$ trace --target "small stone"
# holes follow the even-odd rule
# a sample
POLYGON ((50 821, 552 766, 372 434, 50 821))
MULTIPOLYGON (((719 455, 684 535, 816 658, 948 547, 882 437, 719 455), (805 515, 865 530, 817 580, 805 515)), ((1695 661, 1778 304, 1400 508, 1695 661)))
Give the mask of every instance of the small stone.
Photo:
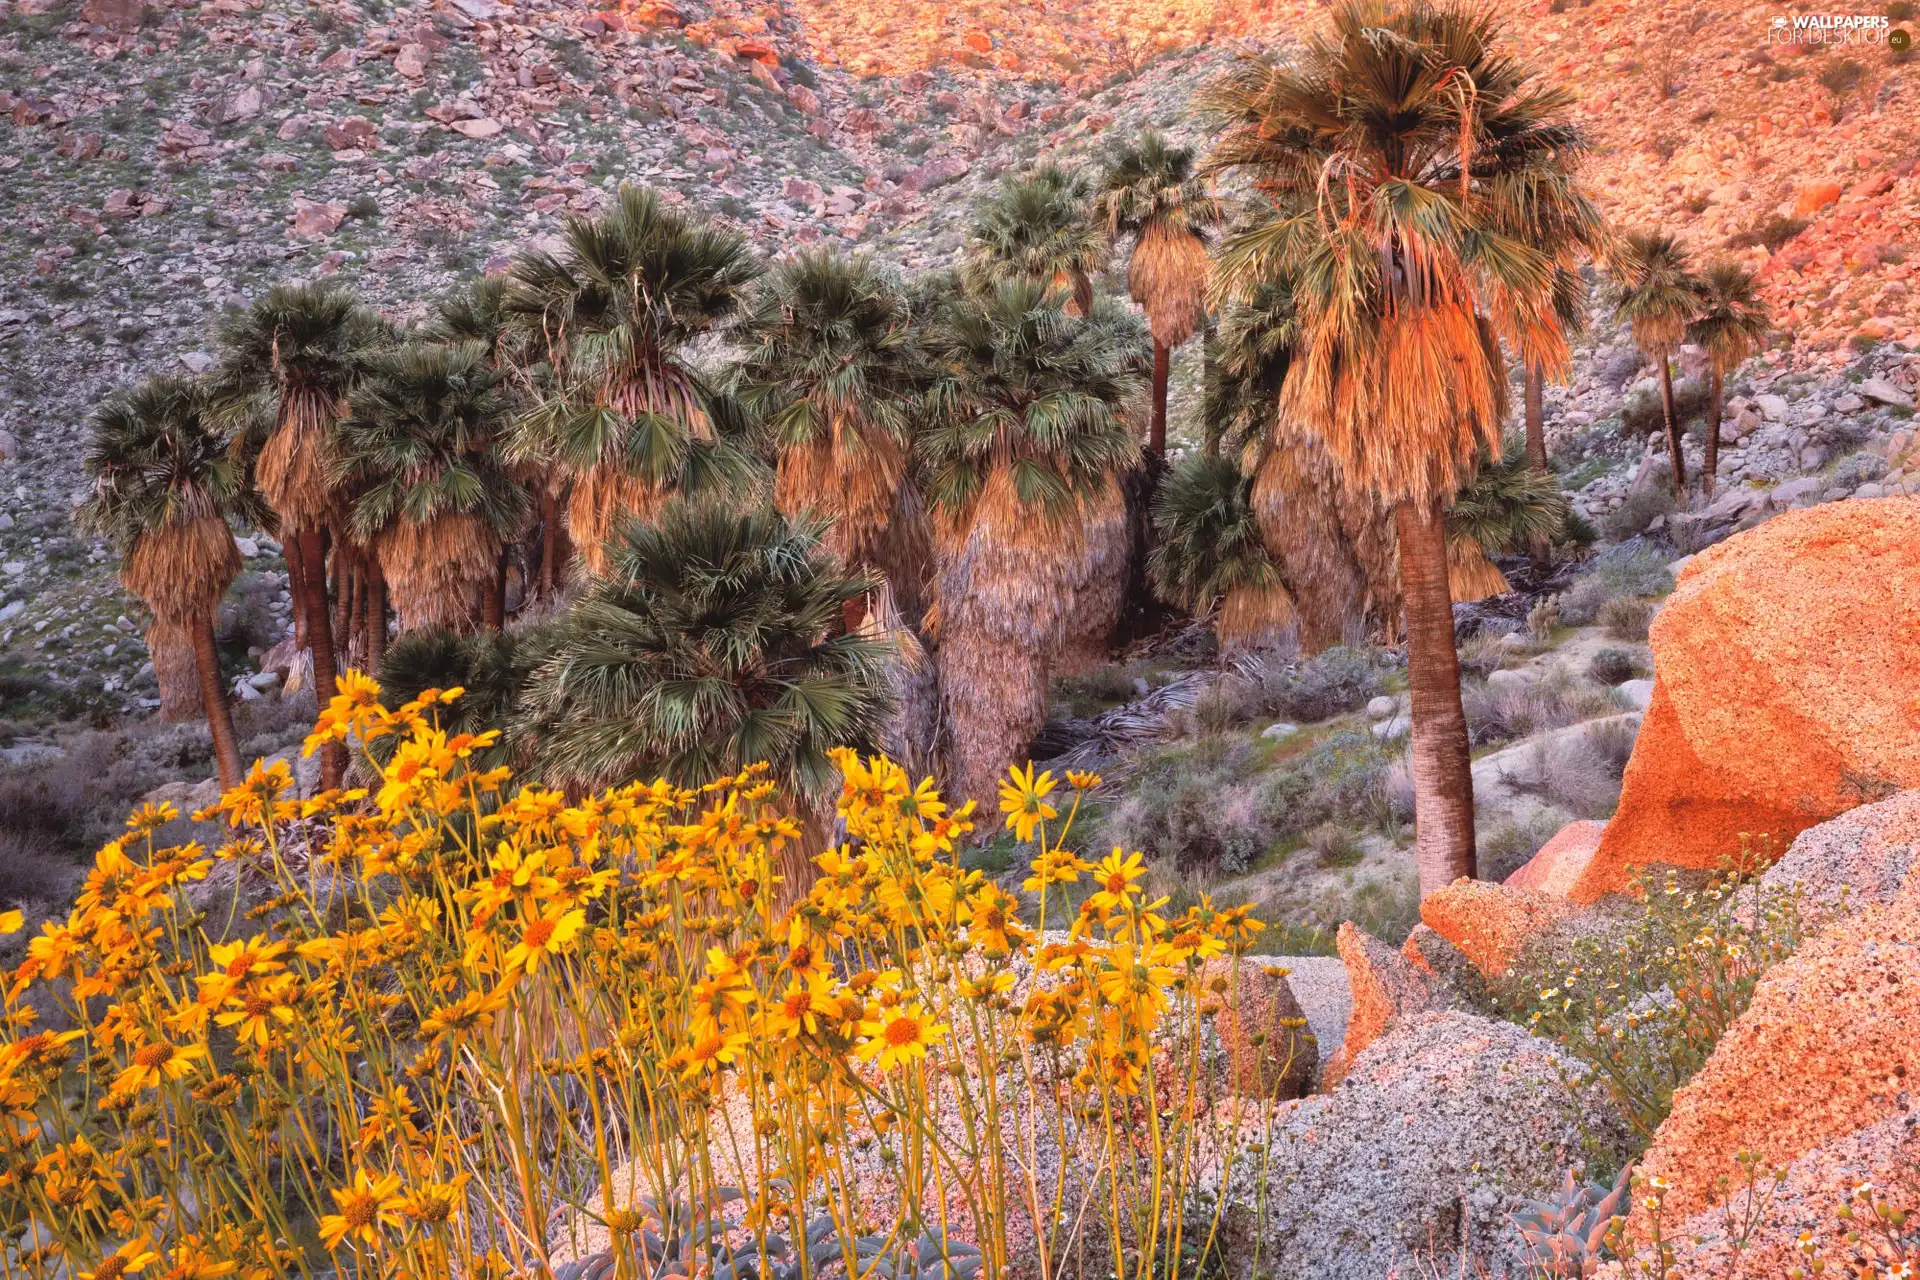
POLYGON ((1398 700, 1390 695, 1380 695, 1373 698, 1367 703, 1366 712, 1371 720, 1382 720, 1395 714, 1399 706, 1398 700))
POLYGON ((1646 711, 1651 701, 1654 683, 1651 678, 1640 678, 1625 681, 1615 687, 1622 700, 1635 710, 1646 711))
POLYGON ((1900 408, 1913 409, 1915 404, 1913 396, 1902 391, 1885 378, 1876 377, 1868 379, 1859 386, 1859 393, 1868 400, 1884 405, 1900 408))
POLYGON ((236 548, 243 558, 253 558, 261 554, 258 545, 251 537, 236 537, 235 542, 236 548))
POLYGON ((486 117, 456 120, 449 123, 448 127, 468 138, 479 140, 493 137, 502 132, 503 126, 496 120, 486 117))
POLYGON ((1768 422, 1785 422, 1788 418, 1791 407, 1784 397, 1770 394, 1763 394, 1755 397, 1755 402, 1768 422))
POLYGON ((394 57, 394 68, 397 73, 408 78, 417 79, 423 77, 427 68, 428 56, 427 50, 419 44, 406 44, 401 47, 394 57))
POLYGON ((1851 393, 1844 393, 1836 399, 1833 406, 1836 411, 1849 414, 1859 412, 1865 405, 1865 401, 1858 395, 1851 393))
POLYGON ((1278 740, 1295 735, 1300 731, 1300 726, 1296 724, 1287 722, 1277 722, 1263 730, 1261 736, 1268 740, 1278 740))
POLYGON ((297 197, 294 201, 294 211, 291 219, 293 235, 307 238, 322 238, 333 234, 345 219, 348 210, 346 204, 334 202, 316 202, 297 197))

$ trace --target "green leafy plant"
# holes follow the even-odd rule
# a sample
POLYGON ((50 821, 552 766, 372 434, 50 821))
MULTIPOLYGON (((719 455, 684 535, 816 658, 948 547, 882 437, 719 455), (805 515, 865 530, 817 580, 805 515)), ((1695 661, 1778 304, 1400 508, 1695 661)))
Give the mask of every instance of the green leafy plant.
POLYGON ((1756 874, 1769 862, 1770 842, 1744 842, 1739 860, 1707 886, 1689 890, 1671 870, 1659 881, 1638 880, 1633 888, 1644 904, 1622 931, 1579 940, 1566 967, 1518 965, 1504 998, 1526 1025, 1590 1064, 1640 1136, 1647 1141, 1671 1110, 1674 1091, 1691 1079, 1748 1004, 1764 972, 1796 950, 1807 932, 1796 891, 1759 886, 1756 874))

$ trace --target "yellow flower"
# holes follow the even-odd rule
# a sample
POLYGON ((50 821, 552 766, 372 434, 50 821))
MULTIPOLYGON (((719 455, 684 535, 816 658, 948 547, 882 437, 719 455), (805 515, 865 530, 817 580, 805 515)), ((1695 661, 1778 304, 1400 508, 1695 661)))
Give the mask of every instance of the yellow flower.
POLYGON ((1032 764, 1028 763, 1023 769, 1019 766, 1009 767, 1009 781, 999 784, 1000 810, 1008 816, 1004 827, 1015 831, 1017 839, 1023 842, 1030 840, 1035 829, 1043 822, 1058 816, 1056 809, 1044 802, 1056 785, 1050 771, 1042 772, 1036 780, 1032 764))
POLYGON ((402 1179, 397 1175, 389 1174, 376 1178, 364 1169, 356 1169, 351 1187, 329 1190, 338 1212, 320 1217, 319 1229, 322 1242, 330 1252, 338 1250, 342 1243, 350 1239, 365 1245, 377 1244, 381 1226, 398 1227, 404 1224, 404 1202, 398 1194, 402 1179))
POLYGON ((506 972, 531 974, 536 971, 543 957, 568 948, 584 927, 585 913, 582 909, 566 910, 560 907, 554 907, 527 922, 518 941, 507 953, 504 962, 506 972))
POLYGON ((803 980, 796 978, 769 1012, 771 1023, 776 1034, 789 1037, 819 1034, 821 1021, 833 1022, 841 1018, 842 1004, 833 994, 824 974, 814 973, 803 980))
POLYGON ((470 1174, 461 1173, 448 1183, 429 1183, 411 1191, 400 1201, 400 1211, 412 1221, 430 1226, 448 1223, 455 1217, 462 1200, 470 1174))
POLYGON ((0 936, 10 935, 19 932, 24 924, 24 914, 20 909, 0 911, 0 936))
POLYGON ((196 1045, 178 1046, 164 1040, 154 1040, 141 1046, 133 1052, 130 1063, 115 1079, 113 1087, 116 1092, 130 1094, 158 1086, 164 1081, 179 1079, 190 1073, 194 1061, 205 1057, 205 1049, 196 1045))
POLYGON ((435 1009, 421 1023, 421 1033, 434 1041, 450 1039, 456 1042, 472 1031, 489 1027, 493 1020, 493 1015, 505 1007, 508 1001, 507 989, 503 986, 489 991, 471 991, 448 1005, 435 1009))
POLYGON ((344 741, 352 735, 368 741, 390 731, 392 720, 379 702, 379 686, 373 679, 357 669, 351 669, 337 676, 336 686, 339 691, 317 717, 314 728, 303 744, 303 754, 310 756, 320 746, 333 741, 344 741))
POLYGON ((1093 872, 1093 880, 1098 890, 1088 898, 1086 905, 1095 910, 1104 911, 1123 907, 1137 890, 1135 884, 1145 873, 1142 854, 1138 851, 1124 857, 1116 846, 1111 853, 1099 863, 1093 872))
POLYGON ((683 1078, 690 1079, 704 1070, 716 1071, 733 1063, 749 1041, 745 1031, 727 1033, 714 1029, 697 1038, 687 1052, 685 1065, 681 1072, 683 1078))
POLYGON ((112 1253, 102 1258, 92 1270, 79 1272, 79 1280, 118 1280, 122 1276, 135 1274, 145 1269, 158 1255, 149 1248, 149 1241, 144 1236, 123 1244, 112 1253))
POLYGON ((880 1011, 880 1018, 861 1023, 860 1030, 866 1038, 855 1051, 864 1060, 875 1061, 884 1071, 925 1059, 929 1045, 937 1042, 947 1031, 946 1024, 932 1022, 919 1003, 908 1003, 880 1011))
POLYGON ((961 916, 968 929, 969 937, 984 947, 989 954, 1006 955, 1016 946, 1030 941, 1031 935, 1021 924, 1017 916, 1018 901, 993 884, 986 882, 962 908, 961 916))
POLYGON ((150 803, 141 804, 127 820, 126 829, 130 834, 139 835, 149 834, 177 818, 179 814, 178 808, 168 802, 150 803))
POLYGON ((1099 774, 1088 771, 1069 771, 1066 776, 1069 786, 1078 791, 1090 791, 1096 789, 1102 784, 1103 780, 1099 774))

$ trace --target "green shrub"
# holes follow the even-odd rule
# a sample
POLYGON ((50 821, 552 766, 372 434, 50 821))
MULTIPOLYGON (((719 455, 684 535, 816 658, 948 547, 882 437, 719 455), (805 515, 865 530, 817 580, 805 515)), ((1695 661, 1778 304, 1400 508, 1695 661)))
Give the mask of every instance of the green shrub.
POLYGON ((1370 651, 1346 646, 1337 646, 1304 661, 1267 674, 1260 679, 1259 709, 1278 717, 1299 722, 1316 722, 1356 709, 1384 690, 1384 669, 1378 656, 1370 651))
POLYGON ((1617 597, 1605 602, 1598 611, 1597 619, 1611 638, 1630 641, 1646 641, 1651 620, 1657 609, 1654 601, 1638 597, 1617 597))
POLYGON ((1616 686, 1639 675, 1640 665, 1633 655, 1621 649, 1607 648, 1595 653, 1589 664, 1588 676, 1597 682, 1610 686, 1616 686))
POLYGON ((1610 541, 1621 542, 1644 532, 1656 518, 1672 514, 1676 509, 1676 500, 1670 486, 1671 469, 1664 458, 1657 462, 1648 484, 1628 494, 1622 504, 1603 517, 1603 528, 1610 541))
POLYGON ((1806 933, 1796 891, 1760 888, 1751 878, 1758 868, 1749 864, 1745 872, 1731 871, 1699 890, 1687 890, 1672 871, 1661 881, 1641 884, 1645 898, 1620 929, 1576 941, 1568 965, 1540 964, 1525 957, 1496 993, 1517 1020, 1557 1042, 1594 1068, 1644 1143, 1671 1111, 1673 1094, 1699 1070, 1730 1025, 1746 1008, 1762 975, 1795 951, 1806 933))
POLYGON ((1560 597, 1560 619, 1569 625, 1585 625, 1595 621, 1602 605, 1615 598, 1663 595, 1672 590, 1673 578, 1664 557, 1654 549, 1642 547, 1629 552, 1614 551, 1597 558, 1592 567, 1560 597))

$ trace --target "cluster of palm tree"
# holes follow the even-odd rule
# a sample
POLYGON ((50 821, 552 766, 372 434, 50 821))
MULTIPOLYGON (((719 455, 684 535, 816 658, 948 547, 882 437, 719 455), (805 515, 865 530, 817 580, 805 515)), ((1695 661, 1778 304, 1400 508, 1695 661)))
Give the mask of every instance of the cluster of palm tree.
MULTIPOLYGON (((525 771, 577 790, 654 772, 691 780, 762 758, 804 798, 831 794, 827 746, 876 744, 943 772, 952 794, 986 800, 1044 722, 1048 678, 1104 656, 1133 582, 1215 622, 1229 644, 1294 632, 1308 651, 1373 635, 1409 645, 1419 862, 1425 890, 1474 871, 1472 798, 1451 605, 1507 587, 1491 555, 1539 548, 1561 528, 1567 506, 1545 467, 1538 385, 1566 372, 1568 335, 1586 308, 1578 256, 1613 252, 1602 223, 1575 181, 1582 148, 1566 95, 1499 51, 1488 17, 1456 8, 1356 0, 1293 62, 1248 59, 1206 94, 1219 142, 1205 159, 1151 132, 1086 172, 1048 165, 1005 179, 978 212, 960 267, 905 280, 871 259, 807 252, 768 270, 740 237, 632 187, 602 216, 570 222, 560 251, 527 253, 402 333, 333 288, 278 287, 223 330, 221 366, 204 383, 154 382, 113 399, 96 420, 90 523, 122 544, 126 583, 154 607, 153 646, 192 649, 225 780, 238 769, 212 645, 212 614, 236 569, 229 518, 273 528, 286 551, 298 633, 322 695, 346 665, 374 666, 397 694, 456 682, 471 690, 463 714, 507 729, 497 750, 525 771), (1174 350, 1203 333, 1203 448, 1166 467, 1168 374, 1174 350), (1510 358, 1529 389, 1525 446, 1501 452, 1510 358), (1131 307, 1099 284, 1124 249, 1131 307)), ((1730 369, 1747 329, 1692 290, 1685 320, 1730 369)), ((1661 335, 1651 283, 1628 316, 1661 335)))
POLYGON ((1684 502, 1688 495, 1688 480, 1681 448, 1682 432, 1676 409, 1671 363, 1674 352, 1683 342, 1696 344, 1706 352, 1710 387, 1701 487, 1711 497, 1716 479, 1726 376, 1747 359, 1765 336, 1771 323, 1758 295, 1754 276, 1736 263, 1718 259, 1696 274, 1687 248, 1673 236, 1654 230, 1623 235, 1611 256, 1610 300, 1619 315, 1629 322, 1635 343, 1657 369, 1675 495, 1684 502))

